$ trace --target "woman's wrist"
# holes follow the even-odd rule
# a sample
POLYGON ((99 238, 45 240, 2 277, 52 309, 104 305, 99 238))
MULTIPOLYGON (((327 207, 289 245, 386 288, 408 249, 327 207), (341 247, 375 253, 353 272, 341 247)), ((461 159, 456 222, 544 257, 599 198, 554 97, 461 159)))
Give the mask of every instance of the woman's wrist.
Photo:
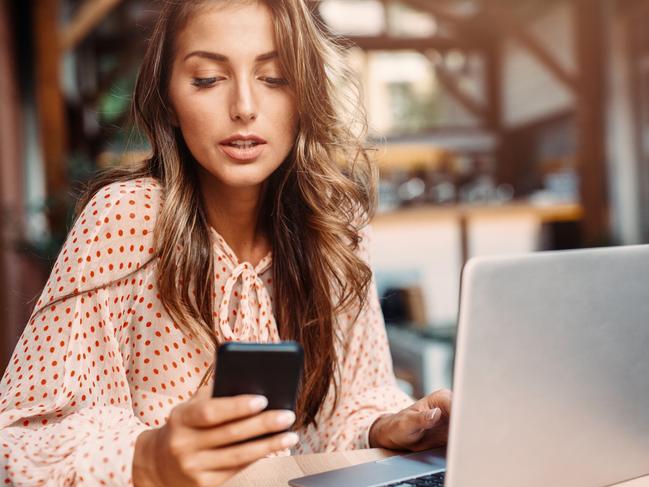
POLYGON ((385 414, 378 417, 373 423, 370 428, 368 435, 368 442, 370 448, 389 448, 385 440, 385 425, 388 420, 395 415, 391 414, 385 414))
POLYGON ((140 434, 136 440, 134 453, 132 474, 134 487, 152 487, 162 485, 157 476, 153 462, 155 458, 154 443, 155 437, 157 430, 145 430, 140 434))

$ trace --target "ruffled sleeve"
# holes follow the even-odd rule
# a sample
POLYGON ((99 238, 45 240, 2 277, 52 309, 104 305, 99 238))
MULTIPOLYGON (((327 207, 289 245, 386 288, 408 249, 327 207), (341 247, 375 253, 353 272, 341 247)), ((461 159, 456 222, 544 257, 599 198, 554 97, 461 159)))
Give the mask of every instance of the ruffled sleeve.
MULTIPOLYGON (((367 302, 355 322, 351 314, 338 318, 342 339, 337 351, 340 364, 340 385, 336 407, 332 412, 333 398, 330 394, 319 416, 317 428, 310 426, 304 437, 300 453, 349 450, 369 448, 369 428, 378 417, 387 413, 394 413, 412 404, 414 400, 399 389, 394 374, 383 317, 374 280, 370 287, 367 302)), ((363 240, 359 252, 363 259, 370 265, 369 242, 371 231, 369 227, 362 231, 363 240)))
POLYGON ((125 369, 129 351, 128 334, 123 332, 131 325, 126 282, 146 267, 154 254, 152 235, 159 197, 159 187, 149 179, 110 184, 96 194, 78 218, 65 243, 41 296, 16 348, 0 384, 0 482, 17 485, 128 485, 132 483, 131 475, 134 444, 137 436, 148 427, 134 416, 129 385, 125 369))

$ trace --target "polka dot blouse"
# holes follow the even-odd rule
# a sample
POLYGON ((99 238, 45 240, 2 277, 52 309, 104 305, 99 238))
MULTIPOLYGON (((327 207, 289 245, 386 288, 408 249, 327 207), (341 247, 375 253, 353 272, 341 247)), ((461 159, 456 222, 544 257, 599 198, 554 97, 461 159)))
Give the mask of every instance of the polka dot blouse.
MULTIPOLYGON (((156 180, 148 178, 105 186, 92 199, 73 226, 0 383, 0 483, 19 485, 130 485, 134 446, 137 436, 146 429, 163 426, 172 408, 191 397, 214 358, 183 333, 164 310, 156 287, 153 231, 163 189, 156 180)), ((339 349, 341 380, 340 398, 333 412, 333 398, 329 394, 319 414, 318 428, 311 426, 299 431, 300 441, 293 454, 364 448, 368 447, 368 428, 379 415, 397 411, 413 402, 396 388, 382 316, 374 285, 367 305, 353 327, 351 316, 342 316, 337 320, 346 345, 339 349)), ((222 341, 278 342, 279 338, 273 311, 271 255, 264 257, 256 267, 240 262, 217 231, 211 229, 212 245, 216 264, 214 297, 217 334, 222 341)), ((361 253, 367 258, 366 238, 361 253)))

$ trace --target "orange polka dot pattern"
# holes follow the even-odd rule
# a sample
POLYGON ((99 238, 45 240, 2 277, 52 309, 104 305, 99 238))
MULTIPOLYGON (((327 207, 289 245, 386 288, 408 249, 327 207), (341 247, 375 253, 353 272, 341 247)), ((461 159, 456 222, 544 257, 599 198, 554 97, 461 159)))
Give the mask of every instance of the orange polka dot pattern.
MULTIPOLYGON (((173 407, 190 398, 213 359, 191 336, 185 336, 163 308, 156 285, 153 232, 163 190, 156 180, 147 178, 105 186, 93 197, 76 222, 67 239, 0 383, 0 485, 132 485, 131 471, 135 440, 142 431, 163 425, 173 407)), ((406 407, 413 401, 396 387, 378 298, 373 285, 368 304, 354 323, 351 315, 339 316, 340 394, 335 410, 331 393, 318 416, 318 425, 299 431, 300 439, 292 454, 368 447, 368 428, 379 415, 406 407)), ((271 257, 269 253, 256 267, 240 262, 221 236, 211 228, 212 245, 215 258, 214 316, 220 340, 272 342, 280 340, 273 315, 271 257)), ((367 258, 367 237, 360 252, 367 258)))

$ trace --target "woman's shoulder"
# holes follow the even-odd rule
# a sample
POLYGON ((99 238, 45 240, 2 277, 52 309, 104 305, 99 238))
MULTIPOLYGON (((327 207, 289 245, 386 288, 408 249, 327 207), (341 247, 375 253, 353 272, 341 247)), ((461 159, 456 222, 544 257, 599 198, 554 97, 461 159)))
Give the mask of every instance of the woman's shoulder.
POLYGON ((118 181, 107 184, 96 192, 81 213, 84 214, 87 210, 119 213, 120 207, 124 211, 129 205, 137 209, 147 209, 159 203, 162 191, 162 185, 158 180, 152 177, 147 177, 122 181, 118 181))
MULTIPOLYGON (((85 246, 105 247, 107 251, 113 249, 107 255, 113 255, 116 247, 119 251, 120 245, 128 245, 125 249, 137 243, 142 244, 151 239, 162 197, 162 186, 155 178, 141 178, 131 180, 114 182, 106 185, 97 191, 82 210, 68 236, 68 242, 85 246)), ((136 248, 129 251, 135 252, 136 248)))
POLYGON ((75 224, 85 226, 91 220, 95 226, 105 229, 111 227, 127 227, 131 221, 143 224, 154 219, 160 204, 162 193, 162 186, 156 179, 149 177, 115 182, 107 184, 97 191, 82 210, 75 224))
POLYGON ((78 216, 59 254, 41 298, 37 304, 37 308, 66 296, 94 289, 119 280, 142 268, 156 256, 153 235, 162 195, 162 186, 154 178, 143 178, 126 181, 115 182, 108 184, 95 193, 78 216))

